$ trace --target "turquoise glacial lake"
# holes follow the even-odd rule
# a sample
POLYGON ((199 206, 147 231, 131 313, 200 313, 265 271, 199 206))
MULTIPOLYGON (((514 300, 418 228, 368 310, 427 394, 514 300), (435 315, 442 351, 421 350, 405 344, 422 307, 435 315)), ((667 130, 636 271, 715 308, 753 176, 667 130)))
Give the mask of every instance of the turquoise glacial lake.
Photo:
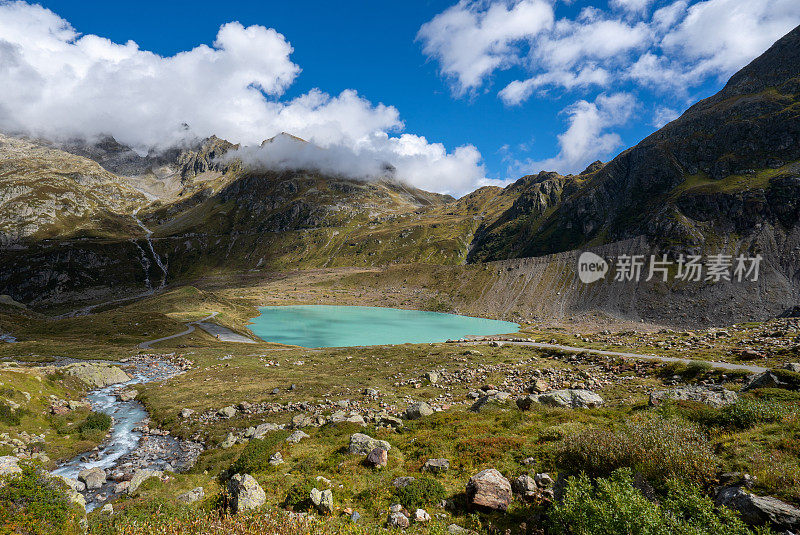
POLYGON ((376 307, 314 305, 268 306, 258 308, 261 315, 251 320, 250 330, 265 341, 314 348, 443 342, 449 339, 457 339, 469 335, 492 335, 518 332, 519 327, 516 323, 444 313, 376 307))

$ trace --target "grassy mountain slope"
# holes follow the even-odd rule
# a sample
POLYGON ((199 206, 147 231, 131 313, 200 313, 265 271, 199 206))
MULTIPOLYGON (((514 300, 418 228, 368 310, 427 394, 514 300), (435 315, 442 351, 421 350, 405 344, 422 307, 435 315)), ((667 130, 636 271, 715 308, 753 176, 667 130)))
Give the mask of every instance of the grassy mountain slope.
POLYGON ((513 226, 526 228, 524 246, 516 246, 520 232, 498 233, 485 237, 475 260, 533 256, 563 251, 645 235, 662 247, 701 247, 724 236, 754 234, 764 224, 785 229, 797 224, 799 214, 796 200, 800 185, 800 28, 796 28, 733 77, 719 93, 692 106, 682 116, 619 155, 563 197, 551 213, 540 216, 538 206, 503 215, 513 226), (535 224, 525 226, 526 220, 533 220, 535 224))

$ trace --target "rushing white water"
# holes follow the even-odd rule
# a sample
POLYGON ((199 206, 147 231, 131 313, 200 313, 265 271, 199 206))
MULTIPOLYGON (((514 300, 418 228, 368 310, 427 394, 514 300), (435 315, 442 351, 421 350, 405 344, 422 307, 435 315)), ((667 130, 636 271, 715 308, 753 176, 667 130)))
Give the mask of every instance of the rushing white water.
MULTIPOLYGON (((119 383, 89 393, 87 397, 94 411, 110 415, 114 419, 110 437, 103 443, 95 460, 82 460, 88 456, 82 453, 51 473, 72 478, 77 478, 79 472, 85 469, 97 467, 105 469, 113 467, 120 458, 137 448, 142 433, 132 430, 137 426, 147 417, 147 412, 139 402, 133 401, 119 401, 113 391, 119 388, 119 383)), ((137 375, 131 380, 123 385, 130 385, 146 382, 145 376, 137 375)))
POLYGON ((157 266, 159 267, 163 274, 162 280, 158 288, 161 289, 166 285, 168 270, 166 265, 161 258, 156 252, 153 246, 151 237, 153 233, 137 216, 140 208, 136 208, 131 215, 137 224, 145 233, 145 238, 152 256, 157 266))

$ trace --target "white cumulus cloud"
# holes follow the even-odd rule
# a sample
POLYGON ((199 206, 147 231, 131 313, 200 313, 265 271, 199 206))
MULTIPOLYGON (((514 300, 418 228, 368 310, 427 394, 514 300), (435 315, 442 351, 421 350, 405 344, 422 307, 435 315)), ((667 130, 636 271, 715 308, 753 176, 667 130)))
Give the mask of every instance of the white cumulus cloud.
POLYGON ((551 3, 541 0, 496 1, 486 6, 484 2, 462 0, 420 27, 417 38, 423 42, 423 53, 439 61, 442 73, 453 80, 454 93, 462 94, 481 85, 486 77, 499 68, 503 68, 518 61, 518 51, 515 45, 522 41, 530 40, 553 24, 554 17, 551 3))
POLYGON ((530 170, 551 170, 563 173, 576 173, 581 171, 590 163, 618 148, 623 144, 619 134, 607 131, 609 128, 626 123, 633 113, 637 104, 636 99, 629 93, 620 92, 612 94, 600 94, 592 103, 581 99, 562 111, 569 116, 567 130, 558 136, 560 151, 555 157, 538 161, 530 160, 516 164, 517 168, 530 170))
MULTIPOLYGON (((460 194, 483 182, 485 174, 478 151, 469 144, 448 152, 442 144, 429 143, 424 137, 402 133, 403 125, 396 107, 371 103, 350 89, 333 96, 316 89, 294 99, 280 99, 302 69, 291 60, 292 47, 282 34, 259 25, 246 27, 235 21, 220 27, 212 46, 203 45, 166 57, 140 48, 135 42, 116 43, 97 35, 80 35, 67 21, 46 8, 21 1, 0 2, 0 130, 34 135, 55 140, 111 135, 138 150, 169 146, 191 137, 206 137, 213 134, 246 145, 254 145, 283 131, 305 138, 339 157, 324 157, 317 167, 342 175, 369 176, 360 160, 384 162, 397 168, 397 178, 424 189, 460 194)), ((308 153, 300 153, 296 160, 310 165, 308 153)))

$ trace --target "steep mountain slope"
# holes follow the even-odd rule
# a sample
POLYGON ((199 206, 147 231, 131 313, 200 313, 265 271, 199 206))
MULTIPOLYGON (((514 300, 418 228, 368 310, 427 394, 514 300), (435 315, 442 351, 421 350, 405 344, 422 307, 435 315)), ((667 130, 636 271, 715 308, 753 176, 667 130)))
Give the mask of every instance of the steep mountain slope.
POLYGON ((768 51, 737 73, 719 93, 694 105, 680 117, 618 156, 596 172, 579 187, 564 195, 561 203, 546 217, 540 219, 538 206, 509 212, 500 219, 513 221, 517 227, 532 218, 536 221, 522 247, 513 244, 519 235, 498 233, 484 238, 473 258, 477 260, 532 256, 570 250, 590 244, 608 243, 644 235, 661 247, 701 247, 722 241, 732 234, 748 236, 758 232, 765 224, 785 230, 797 223, 800 181, 800 31, 799 26, 773 45, 768 51))
POLYGON ((135 222, 128 216, 135 208, 146 203, 146 197, 125 181, 105 170, 94 161, 42 146, 27 140, 0 135, 0 245, 25 240, 35 240, 73 237, 117 237, 137 235, 135 222))

